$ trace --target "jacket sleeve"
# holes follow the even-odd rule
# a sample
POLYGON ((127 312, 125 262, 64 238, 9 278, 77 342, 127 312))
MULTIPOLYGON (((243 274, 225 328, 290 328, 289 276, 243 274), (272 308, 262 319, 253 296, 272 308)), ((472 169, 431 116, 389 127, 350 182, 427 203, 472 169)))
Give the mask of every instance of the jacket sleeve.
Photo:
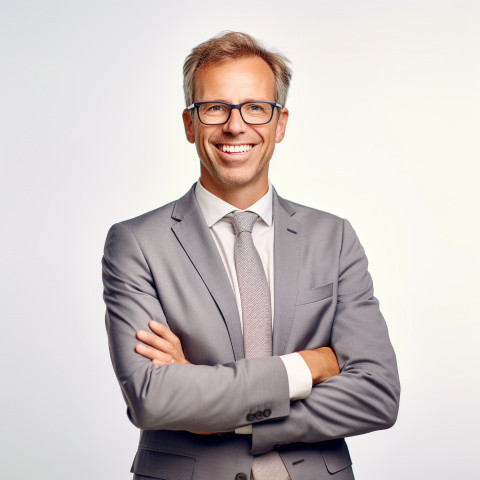
POLYGON ((288 415, 290 410, 287 374, 282 361, 277 357, 242 360, 223 365, 206 366, 198 365, 168 365, 159 367, 153 366, 150 360, 136 353, 134 348, 138 341, 134 336, 139 329, 148 330, 148 322, 153 319, 168 326, 168 321, 162 309, 148 264, 134 235, 126 224, 116 224, 110 230, 107 237, 102 261, 104 289, 104 300, 106 304, 106 326, 112 363, 128 408, 128 415, 134 424, 144 430, 157 429, 203 431, 228 431, 243 425, 262 421, 266 418, 278 418, 288 415))
POLYGON ((300 442, 311 443, 352 436, 390 427, 395 423, 398 411, 400 388, 395 355, 389 339, 387 328, 379 309, 378 301, 373 295, 372 281, 367 269, 367 259, 355 233, 348 222, 344 221, 342 243, 339 262, 337 306, 331 334, 331 346, 334 350, 341 370, 340 374, 314 387, 309 397, 292 403, 289 416, 257 424, 253 428, 252 454, 262 454, 278 446, 300 442))

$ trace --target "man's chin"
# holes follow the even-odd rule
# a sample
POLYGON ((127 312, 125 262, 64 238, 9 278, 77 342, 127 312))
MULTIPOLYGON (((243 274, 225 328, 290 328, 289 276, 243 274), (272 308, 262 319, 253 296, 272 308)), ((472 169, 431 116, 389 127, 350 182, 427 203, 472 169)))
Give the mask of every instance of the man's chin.
POLYGON ((218 168, 215 172, 219 181, 224 185, 228 185, 233 187, 251 184, 261 183, 261 179, 268 170, 268 163, 263 165, 257 165, 257 168, 252 168, 251 164, 249 169, 245 164, 242 168, 218 168))
POLYGON ((268 183, 268 163, 262 166, 244 165, 241 167, 234 167, 215 164, 217 165, 210 164, 207 169, 205 164, 202 165, 202 169, 201 176, 203 185, 210 184, 214 189, 225 190, 235 189, 241 187, 261 185, 268 183))
POLYGON ((219 174, 217 178, 221 184, 228 188, 229 187, 238 187, 256 183, 259 178, 258 171, 250 174, 233 175, 219 174))

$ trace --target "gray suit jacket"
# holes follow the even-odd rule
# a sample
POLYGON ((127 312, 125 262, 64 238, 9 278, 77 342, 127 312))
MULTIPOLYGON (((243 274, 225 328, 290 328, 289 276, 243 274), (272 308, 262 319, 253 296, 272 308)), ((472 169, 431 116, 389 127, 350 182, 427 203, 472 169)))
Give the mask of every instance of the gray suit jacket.
POLYGON ((172 480, 200 479, 219 480, 249 478, 253 456, 277 449, 293 480, 327 479, 348 480, 353 478, 350 459, 344 437, 390 427, 395 421, 398 409, 399 385, 395 356, 389 340, 386 326, 375 298, 364 251, 349 223, 335 216, 286 201, 274 194, 274 308, 273 357, 258 359, 245 359, 237 305, 222 261, 200 210, 192 187, 186 195, 177 201, 133 219, 114 225, 108 233, 103 260, 104 298, 107 306, 106 322, 112 361, 132 422, 142 430, 139 447, 132 469, 138 479, 148 477, 172 480), (342 373, 315 387, 307 399, 290 403, 286 371, 278 355, 321 346, 333 346, 342 373), (180 338, 186 356, 192 364, 154 367, 149 360, 135 353, 135 331, 147 328, 151 318, 164 323, 180 338), (253 434, 245 436, 228 433, 204 436, 192 434, 187 431, 230 431, 245 424, 253 424, 253 434))

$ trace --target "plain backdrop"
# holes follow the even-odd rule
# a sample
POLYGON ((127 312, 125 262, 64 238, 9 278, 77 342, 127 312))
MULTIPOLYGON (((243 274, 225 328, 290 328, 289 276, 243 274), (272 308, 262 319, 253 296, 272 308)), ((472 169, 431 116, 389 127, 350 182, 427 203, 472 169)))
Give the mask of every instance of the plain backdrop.
POLYGON ((479 2, 472 0, 364 0, 228 1, 0 0, 1 314, 1 479, 128 479, 139 433, 126 417, 126 409, 110 363, 104 324, 100 262, 106 233, 112 223, 146 212, 181 196, 200 175, 195 148, 185 140, 182 122, 182 63, 193 46, 224 30, 246 31, 291 58, 294 75, 287 104, 291 112, 286 136, 272 158, 271 179, 282 196, 350 219, 368 255, 375 287, 398 357, 403 390, 400 413, 396 427, 349 440, 357 480, 475 478, 479 423, 479 220, 479 2))

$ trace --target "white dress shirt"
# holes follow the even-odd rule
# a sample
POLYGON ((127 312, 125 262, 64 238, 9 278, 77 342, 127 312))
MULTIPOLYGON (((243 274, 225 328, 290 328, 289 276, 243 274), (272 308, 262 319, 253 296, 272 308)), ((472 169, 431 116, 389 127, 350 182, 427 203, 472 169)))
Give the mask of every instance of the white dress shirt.
MULTIPOLYGON (((238 209, 214 195, 203 187, 198 180, 195 190, 196 197, 203 215, 218 249, 234 292, 240 319, 242 319, 241 302, 234 260, 234 243, 235 237, 232 223, 224 217, 229 213, 238 209)), ((253 241, 261 259, 270 289, 272 305, 272 327, 273 329, 274 269, 273 255, 274 249, 273 207, 273 192, 270 182, 268 192, 258 201, 246 210, 259 214, 259 218, 254 225, 252 232, 253 241)), ((312 378, 309 368, 301 356, 297 352, 280 356, 287 370, 290 397, 292 401, 308 397, 312 387, 312 378)), ((237 429, 237 433, 251 433, 251 426, 242 432, 237 429)))

